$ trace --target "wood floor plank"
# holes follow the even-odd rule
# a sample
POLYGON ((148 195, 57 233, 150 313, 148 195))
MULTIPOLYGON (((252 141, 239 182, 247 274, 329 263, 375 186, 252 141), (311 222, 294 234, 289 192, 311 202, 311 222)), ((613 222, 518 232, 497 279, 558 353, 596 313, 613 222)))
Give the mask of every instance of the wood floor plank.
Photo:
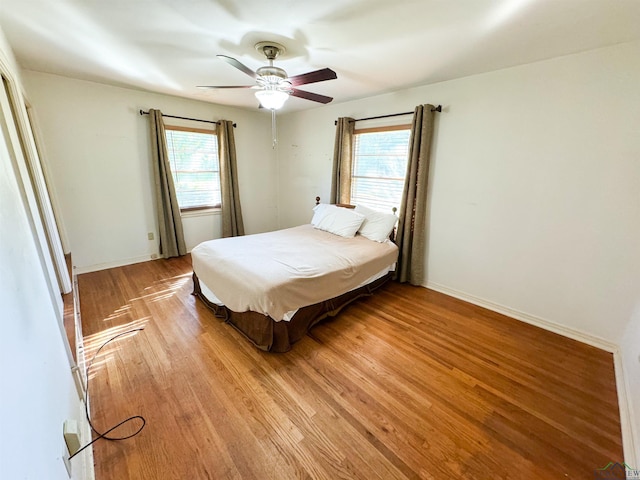
MULTIPOLYGON (((404 479, 497 478, 508 479, 593 478, 594 470, 622 459, 621 435, 612 354, 427 289, 390 283, 371 297, 352 303, 337 317, 318 325, 286 354, 270 354, 257 350, 240 333, 218 319, 192 295, 190 258, 148 262, 78 276, 86 356, 91 357, 107 339, 130 330, 135 332, 116 338, 100 351, 90 373, 90 398, 92 421, 102 431, 133 415, 142 415, 148 422, 140 434, 119 442, 100 440, 93 445, 97 480, 128 479, 404 479)), ((112 434, 128 435, 140 424, 132 421, 112 434)))

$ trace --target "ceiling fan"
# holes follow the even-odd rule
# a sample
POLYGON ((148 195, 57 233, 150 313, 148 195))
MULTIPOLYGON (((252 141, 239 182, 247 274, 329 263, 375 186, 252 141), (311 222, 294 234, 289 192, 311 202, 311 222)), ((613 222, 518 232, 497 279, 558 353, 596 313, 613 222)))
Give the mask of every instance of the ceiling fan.
POLYGON ((326 68, 290 77, 283 69, 272 65, 275 59, 286 51, 282 45, 269 41, 255 44, 256 51, 263 52, 270 64, 259 68, 255 72, 234 58, 224 55, 217 55, 217 57, 235 67, 255 80, 257 85, 241 86, 199 86, 199 88, 217 89, 234 88, 248 88, 257 89, 255 94, 262 107, 272 110, 277 110, 281 108, 290 95, 300 98, 325 104, 331 102, 334 98, 298 89, 296 86, 336 79, 337 75, 333 70, 326 68))

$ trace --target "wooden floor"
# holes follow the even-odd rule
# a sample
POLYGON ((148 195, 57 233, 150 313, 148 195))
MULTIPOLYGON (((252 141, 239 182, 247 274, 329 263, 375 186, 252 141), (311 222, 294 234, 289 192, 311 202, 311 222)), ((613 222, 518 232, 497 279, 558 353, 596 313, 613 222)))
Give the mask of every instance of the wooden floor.
MULTIPOLYGON (((80 299, 87 358, 108 338, 137 327, 145 329, 111 342, 99 353, 91 373, 90 396, 94 425, 103 431, 132 415, 142 415, 148 423, 138 436, 119 442, 100 440, 94 445, 97 480, 274 479, 592 479, 596 469, 622 459, 621 434, 611 354, 423 288, 390 284, 371 297, 355 302, 334 319, 317 326, 287 354, 268 354, 257 350, 236 331, 216 318, 193 296, 189 257, 143 263, 79 276, 80 299)), ((134 426, 124 426, 111 434, 126 435, 134 426)))

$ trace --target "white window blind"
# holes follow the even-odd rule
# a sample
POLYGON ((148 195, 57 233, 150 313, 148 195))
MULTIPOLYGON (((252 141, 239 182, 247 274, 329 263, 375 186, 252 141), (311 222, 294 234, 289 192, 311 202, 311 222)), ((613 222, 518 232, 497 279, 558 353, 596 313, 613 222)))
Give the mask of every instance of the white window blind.
POLYGON ((210 131, 166 126, 167 148, 179 206, 183 210, 212 207, 219 207, 221 203, 219 162, 216 133, 210 131))
POLYGON ((364 205, 383 212, 391 212, 393 207, 400 208, 408 157, 410 130, 408 126, 401 129, 368 132, 364 131, 354 134, 354 154, 352 170, 351 195, 351 203, 364 205))

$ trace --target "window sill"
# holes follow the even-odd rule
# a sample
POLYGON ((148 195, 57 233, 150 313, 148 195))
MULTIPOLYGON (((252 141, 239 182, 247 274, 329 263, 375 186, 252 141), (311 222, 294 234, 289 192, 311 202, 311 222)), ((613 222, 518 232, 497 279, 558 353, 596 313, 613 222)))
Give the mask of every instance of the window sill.
POLYGON ((212 208, 197 209, 189 210, 185 210, 181 211, 181 218, 185 218, 205 216, 212 216, 221 214, 221 207, 210 207, 212 208))

